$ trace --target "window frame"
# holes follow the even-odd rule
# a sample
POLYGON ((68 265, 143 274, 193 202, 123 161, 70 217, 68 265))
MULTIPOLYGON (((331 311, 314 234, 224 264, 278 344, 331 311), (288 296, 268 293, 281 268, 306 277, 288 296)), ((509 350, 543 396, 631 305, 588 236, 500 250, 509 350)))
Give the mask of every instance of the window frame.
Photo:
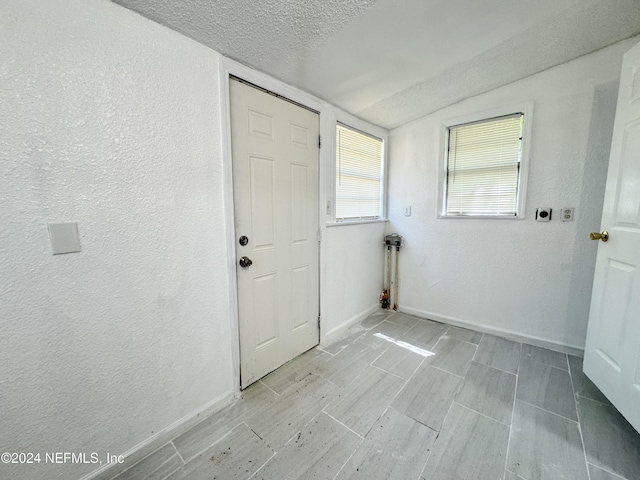
POLYGON ((333 186, 331 200, 331 219, 326 226, 346 225, 387 222, 387 184, 388 132, 380 127, 377 127, 347 114, 337 114, 333 126, 332 143, 331 147, 333 152, 332 173, 331 185, 333 186), (381 158, 380 185, 380 201, 378 217, 366 217, 342 219, 336 218, 337 203, 336 174, 336 167, 337 159, 336 155, 337 135, 337 129, 338 125, 353 130, 382 141, 381 158))
POLYGON ((526 198, 528 180, 529 158, 529 149, 531 141, 533 118, 533 102, 524 103, 487 110, 463 116, 456 117, 444 120, 441 124, 440 164, 439 168, 437 218, 442 219, 480 219, 503 220, 520 220, 525 218, 526 198), (456 126, 493 119, 518 113, 522 113, 524 117, 522 136, 522 143, 517 188, 516 215, 454 215, 446 213, 447 189, 449 128, 456 126))

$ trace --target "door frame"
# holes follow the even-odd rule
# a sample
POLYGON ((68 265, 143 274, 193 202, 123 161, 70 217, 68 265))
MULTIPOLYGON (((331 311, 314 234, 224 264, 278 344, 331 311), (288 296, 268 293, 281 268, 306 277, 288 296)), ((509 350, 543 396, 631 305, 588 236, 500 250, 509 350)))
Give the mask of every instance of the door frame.
MULTIPOLYGON (((320 121, 320 133, 322 140, 319 155, 319 196, 318 200, 319 216, 318 230, 320 237, 324 237, 328 217, 323 206, 327 204, 329 193, 331 189, 333 156, 332 151, 334 143, 335 114, 328 104, 313 96, 230 59, 220 56, 218 60, 219 64, 220 108, 222 113, 220 118, 223 173, 224 212, 227 246, 227 270, 229 282, 230 328, 232 343, 233 387, 236 396, 240 391, 240 345, 238 299, 238 284, 236 270, 236 249, 235 214, 234 205, 231 126, 231 110, 229 84, 231 75, 318 112, 320 121)), ((322 284, 323 242, 320 242, 318 263, 319 269, 319 312, 320 320, 323 305, 322 284)), ((319 342, 322 337, 322 321, 319 322, 320 335, 319 342)))

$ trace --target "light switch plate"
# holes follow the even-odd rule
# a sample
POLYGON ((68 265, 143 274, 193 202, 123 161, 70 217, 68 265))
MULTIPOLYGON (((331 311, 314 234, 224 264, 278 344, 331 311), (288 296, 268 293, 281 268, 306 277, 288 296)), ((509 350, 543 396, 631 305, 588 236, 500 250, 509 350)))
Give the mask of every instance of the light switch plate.
POLYGON ((53 255, 80 252, 81 250, 80 241, 78 231, 77 222, 65 222, 63 223, 49 223, 48 227, 53 255))

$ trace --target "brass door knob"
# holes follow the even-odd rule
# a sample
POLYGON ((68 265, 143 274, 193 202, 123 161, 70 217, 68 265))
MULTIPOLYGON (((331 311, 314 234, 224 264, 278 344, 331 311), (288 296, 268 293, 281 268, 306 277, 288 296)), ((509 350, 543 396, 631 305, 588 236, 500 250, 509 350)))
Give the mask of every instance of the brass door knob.
POLYGON ((605 230, 600 233, 596 232, 591 232, 590 235, 590 239, 593 240, 602 240, 603 242, 607 242, 609 237, 609 233, 605 230))

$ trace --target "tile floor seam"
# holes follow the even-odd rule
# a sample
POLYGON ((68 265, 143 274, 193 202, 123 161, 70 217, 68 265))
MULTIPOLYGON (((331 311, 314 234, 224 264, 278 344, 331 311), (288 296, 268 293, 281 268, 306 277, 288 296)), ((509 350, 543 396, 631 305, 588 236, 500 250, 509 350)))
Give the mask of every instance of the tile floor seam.
POLYGON ((427 459, 420 473, 419 478, 427 478, 424 474, 424 470, 428 463, 431 458, 432 454, 435 449, 435 446, 442 432, 443 427, 450 413, 452 407, 459 392, 457 392, 455 397, 452 400, 447 410, 447 412, 444 416, 441 423, 440 430, 436 430, 433 428, 415 419, 414 420, 432 430, 436 433, 436 437, 433 443, 427 459))
POLYGON ((526 358, 524 359, 527 360, 528 360, 534 363, 548 367, 553 368, 560 371, 564 372, 568 372, 570 370, 563 369, 563 368, 552 365, 550 365, 547 363, 537 361, 532 359, 526 358))
POLYGON ((481 343, 484 338, 484 333, 483 336, 480 340, 477 346, 476 353, 475 351, 474 355, 471 360, 473 363, 475 360, 477 364, 478 363, 482 363, 477 361, 476 361, 476 357, 478 354, 479 348, 481 343))
MULTIPOLYGON (((402 326, 400 327, 405 327, 407 326, 400 323, 397 323, 392 320, 388 319, 383 320, 386 321, 395 325, 402 326)), ((416 323, 407 328, 407 331, 414 327, 417 323, 416 323)), ((372 327, 375 328, 375 327, 376 326, 372 327)), ((390 316, 389 318, 391 318, 390 316)))
MULTIPOLYGON (((170 444, 172 444, 172 441, 169 441, 154 450, 130 466, 111 477, 109 477, 109 480, 115 480, 122 475, 127 472, 131 470, 160 450, 170 444)), ((171 459, 169 458, 161 463, 159 467, 163 465, 171 459)), ((174 449, 177 450, 174 445, 174 449)))
POLYGON ((391 375, 402 380, 406 380, 404 378, 398 375, 383 369, 383 368, 377 366, 375 365, 371 364, 368 366, 370 366, 376 369, 389 375, 391 375))
POLYGON ((485 363, 476 361, 472 359, 472 362, 474 362, 480 365, 482 365, 486 367, 494 369, 501 372, 509 374, 513 376, 518 376, 518 373, 510 372, 485 363))
MULTIPOLYGON (((183 464, 172 470, 167 474, 163 476, 160 480, 165 480, 167 479, 177 472, 187 464, 183 462, 183 464)), ((160 468, 168 463, 171 459, 172 458, 169 458, 158 467, 153 473, 156 473, 160 468)))
POLYGON ((273 450, 273 454, 252 474, 248 477, 247 476, 247 480, 250 480, 256 476, 275 456, 276 458, 277 452, 273 450))
POLYGON ((463 376, 462 377, 464 381, 465 379, 467 374, 470 368, 472 361, 469 361, 467 365, 466 366, 463 376))
MULTIPOLYGON (((418 477, 418 480, 425 479, 426 479, 425 470, 433 453, 434 447, 439 435, 439 432, 438 432, 429 452, 429 453, 422 468, 418 477)), ((426 427, 429 428, 431 427, 426 427)))
MULTIPOLYGON (((578 408, 576 391, 573 379, 573 375, 569 367, 569 375, 573 396, 574 403, 576 410, 576 415, 578 426, 578 431, 580 436, 585 463, 587 475, 587 480, 591 480, 591 475, 589 469, 589 464, 587 455, 586 451, 586 447, 582 430, 582 426, 580 420, 580 413, 578 408)), ((568 355, 567 357, 567 364, 568 362, 568 355)))
POLYGON ((512 425, 508 425, 493 418, 483 413, 473 409, 460 403, 455 400, 451 403, 457 405, 465 409, 475 413, 492 421, 499 424, 504 426, 510 429, 512 425))
POLYGON ((508 472, 522 480, 529 480, 519 475, 518 475, 514 472, 506 468, 505 467, 505 471, 508 472))
POLYGON ((363 438, 362 436, 360 441, 354 450, 349 456, 343 464, 338 471, 332 478, 332 480, 335 480, 339 476, 341 472, 349 462, 351 459, 355 454, 363 443, 364 441, 364 436, 363 438))
POLYGON ((477 364, 487 368, 493 369, 499 372, 507 374, 518 378, 518 374, 504 370, 501 369, 490 365, 479 362, 472 361, 471 363, 477 363, 477 364))
POLYGON ((523 403, 543 411, 550 414, 579 425, 579 422, 570 418, 564 416, 551 411, 539 406, 535 405, 531 403, 520 399, 516 397, 515 400, 523 403))
POLYGON ((455 374, 443 369, 436 366, 430 365, 432 364, 426 364, 430 367, 441 371, 454 376, 463 380, 464 380, 464 374, 463 376, 455 374))
POLYGON ((577 392, 576 391, 575 396, 589 401, 595 402, 606 407, 611 407, 613 406, 609 403, 605 403, 600 401, 583 395, 577 392))
POLYGON ((302 433, 302 430, 319 416, 323 414, 327 416, 346 428, 354 433, 360 437, 362 437, 354 431, 352 429, 345 425, 334 417, 323 410, 331 404, 329 403, 315 415, 297 431, 283 444, 281 450, 285 448, 291 441, 302 433))
POLYGON ((333 354, 323 349, 319 346, 316 346, 315 348, 320 351, 329 355, 332 357, 336 354, 333 354))
MULTIPOLYGON (((365 437, 354 430, 330 414, 323 410, 319 413, 322 413, 326 415, 341 425, 361 438, 365 438, 365 437)), ((377 421, 380 417, 378 417, 377 421)))
MULTIPOLYGON (((516 381, 514 387, 513 395, 513 399, 509 432, 507 443, 507 447, 505 453, 505 471, 507 471, 508 460, 509 456, 509 451, 511 446, 511 442, 514 429, 514 419, 516 400, 517 389, 518 385, 519 375, 515 373, 516 381)), ((517 476, 514 472, 510 472, 513 473, 517 476)))
POLYGON ((244 424, 255 434, 262 440, 262 439, 244 420, 240 421, 232 427, 230 427, 228 432, 214 442, 191 456, 185 463, 186 464, 188 463, 198 456, 202 454, 209 449, 222 441, 232 433, 234 429, 243 424, 244 424))
MULTIPOLYGON (((473 345, 477 348, 479 346, 479 342, 478 344, 457 338, 449 335, 449 338, 453 339, 462 343, 473 345)), ((451 328, 460 328, 458 327, 450 326, 445 332, 442 336, 447 336, 448 333, 451 328)), ((481 338, 479 341, 481 341, 482 337, 481 338)), ((475 357, 475 352, 474 355, 475 357)))
POLYGON ((170 443, 173 447, 176 453, 180 459, 182 461, 183 465, 187 463, 186 462, 180 453, 172 440, 170 443))
POLYGON ((435 353, 435 350, 437 346, 440 342, 441 341, 443 336, 444 336, 444 333, 440 335, 437 340, 434 344, 431 351, 435 353))
POLYGON ((369 366, 373 366, 372 364, 376 361, 387 351, 388 347, 386 348, 382 348, 382 350, 380 354, 367 365, 369 366))
MULTIPOLYGON (((269 390, 273 393, 278 397, 280 397, 280 394, 279 394, 265 383, 261 380, 259 380, 260 383, 269 390)), ((294 384, 297 382, 294 382, 294 383, 281 392, 282 393, 283 393, 294 384)))
POLYGON ((587 397, 581 396, 582 399, 588 402, 593 402, 598 404, 606 408, 615 410, 615 411, 619 413, 619 412, 614 406, 610 404, 606 404, 593 399, 587 397))
MULTIPOLYGON (((469 349, 469 347, 463 347, 464 344, 474 345, 475 349, 470 361, 466 362, 466 367, 464 373, 461 375, 450 372, 439 366, 434 366, 429 364, 429 359, 425 357, 420 358, 416 356, 416 358, 409 358, 411 360, 409 363, 412 367, 415 361, 416 367, 411 371, 407 368, 402 368, 402 370, 397 370, 404 375, 406 370, 406 379, 399 375, 386 370, 385 369, 373 364, 381 358, 387 352, 392 350, 391 346, 387 347, 378 343, 373 346, 368 344, 364 340, 371 338, 364 335, 375 333, 375 329, 387 321, 385 328, 393 325, 394 329, 398 327, 407 327, 401 323, 396 323, 390 320, 388 320, 396 314, 388 315, 375 325, 368 329, 364 329, 363 333, 355 332, 347 336, 349 342, 344 348, 336 353, 331 353, 318 346, 316 349, 321 360, 316 363, 315 370, 320 366, 330 361, 333 366, 335 361, 331 361, 332 358, 339 356, 341 352, 345 352, 346 349, 350 347, 356 351, 362 349, 353 361, 348 362, 349 366, 355 362, 358 365, 352 365, 352 374, 346 377, 342 375, 334 378, 342 384, 342 378, 345 377, 344 381, 351 379, 348 387, 340 387, 336 382, 329 379, 324 375, 311 371, 307 372, 308 368, 308 364, 306 363, 300 367, 296 367, 296 372, 300 373, 300 372, 304 373, 304 376, 289 385, 286 384, 297 377, 296 375, 287 376, 286 374, 283 378, 288 381, 282 384, 287 387, 280 393, 277 392, 261 379, 255 383, 260 383, 258 392, 262 388, 264 388, 262 395, 263 396, 257 399, 260 400, 258 403, 254 402, 250 403, 249 407, 251 412, 259 405, 272 405, 287 392, 291 389, 301 385, 300 380, 305 379, 309 380, 312 379, 319 380, 325 382, 331 393, 327 398, 327 402, 323 406, 321 401, 317 406, 321 407, 319 411, 314 409, 307 409, 306 414, 312 414, 316 410, 316 414, 301 427, 281 446, 276 449, 267 443, 248 423, 252 416, 268 407, 262 407, 253 413, 242 413, 236 416, 237 418, 227 421, 223 415, 220 420, 223 422, 217 432, 218 434, 228 428, 228 431, 214 441, 209 445, 205 446, 202 450, 191 456, 186 460, 176 446, 176 441, 179 437, 178 435, 169 441, 175 453, 171 455, 171 451, 168 452, 171 456, 160 464, 151 474, 154 475, 158 475, 162 472, 165 479, 181 472, 189 471, 187 470, 191 467, 184 467, 187 465, 192 465, 195 461, 200 462, 203 458, 197 459, 207 452, 216 448, 221 448, 219 445, 224 442, 229 442, 229 436, 241 426, 247 427, 253 434, 257 436, 259 440, 253 440, 260 449, 264 449, 264 455, 260 456, 263 460, 267 454, 268 456, 270 450, 272 452, 268 459, 252 473, 248 478, 254 480, 260 477, 260 472, 266 468, 268 473, 272 468, 267 466, 270 462, 274 462, 274 458, 280 458, 283 454, 282 449, 288 446, 288 451, 295 446, 291 443, 301 431, 306 431, 305 428, 309 426, 312 422, 321 419, 323 423, 337 422, 331 427, 343 435, 351 438, 349 449, 343 451, 343 455, 348 456, 345 461, 344 459, 342 464, 335 462, 334 467, 339 469, 332 478, 335 480, 342 475, 347 477, 350 475, 351 467, 355 469, 358 465, 351 464, 351 460, 356 456, 356 462, 360 458, 359 453, 357 456, 357 452, 364 447, 370 448, 369 444, 367 442, 367 435, 371 434, 373 426, 370 427, 364 435, 357 432, 348 426, 340 420, 329 413, 327 411, 332 403, 337 401, 346 392, 359 382, 362 375, 368 375, 380 376, 387 379, 386 383, 390 383, 399 386, 395 389, 391 389, 388 393, 393 396, 393 398, 379 403, 379 407, 385 411, 381 415, 377 415, 377 422, 391 411, 396 412, 400 415, 415 422, 416 428, 426 427, 431 433, 430 433, 435 439, 426 453, 423 447, 420 457, 425 459, 420 469, 420 464, 414 464, 416 471, 420 473, 417 478, 419 479, 426 480, 427 475, 435 475, 435 468, 440 468, 439 464, 450 464, 450 461, 445 462, 442 458, 434 454, 435 446, 443 430, 444 425, 447 421, 451 421, 452 417, 451 416, 453 411, 458 411, 457 409, 462 412, 471 412, 476 415, 476 421, 480 421, 484 424, 489 425, 485 420, 479 420, 483 417, 493 421, 489 423, 496 428, 503 429, 503 426, 509 429, 508 431, 506 448, 500 448, 500 452, 504 452, 504 468, 500 475, 513 475, 514 478, 525 480, 530 480, 514 472, 508 467, 512 466, 517 470, 522 468, 518 462, 519 458, 516 456, 519 454, 518 445, 519 437, 514 425, 515 413, 516 402, 522 402, 519 409, 531 408, 533 412, 537 411, 536 417, 545 418, 547 419, 543 423, 560 423, 562 419, 573 423, 565 423, 567 427, 571 430, 573 429, 572 425, 576 424, 578 429, 580 441, 582 445, 582 450, 584 457, 584 463, 580 461, 579 452, 573 463, 574 467, 579 467, 584 464, 588 474, 584 477, 587 480, 605 475, 611 475, 612 480, 614 478, 618 480, 628 480, 628 478, 619 475, 608 470, 609 466, 615 466, 611 463, 606 463, 607 467, 605 468, 589 462, 589 457, 587 454, 585 442, 585 436, 588 436, 588 431, 583 431, 583 423, 586 422, 584 412, 581 416, 578 408, 580 405, 584 408, 597 409, 600 411, 605 412, 616 411, 615 407, 600 400, 597 400, 584 395, 577 391, 578 386, 583 384, 579 381, 582 379, 580 371, 578 368, 572 370, 572 366, 577 362, 570 361, 570 355, 565 352, 557 352, 565 355, 565 360, 567 365, 566 369, 562 367, 558 366, 557 356, 554 356, 556 365, 551 365, 543 361, 539 361, 528 356, 523 357, 529 344, 508 339, 504 337, 496 336, 498 338, 506 340, 510 342, 517 343, 518 347, 514 345, 507 345, 503 348, 509 355, 506 356, 510 358, 516 353, 516 349, 519 353, 515 359, 517 362, 514 369, 516 371, 508 371, 481 361, 477 361, 479 352, 481 351, 481 345, 485 338, 483 337, 491 338, 490 334, 486 334, 483 332, 475 332, 480 334, 479 336, 475 335, 472 337, 467 336, 466 338, 478 338, 478 344, 457 338, 452 335, 452 332, 455 332, 454 328, 463 328, 452 325, 448 325, 444 332, 437 337, 433 347, 429 346, 429 350, 434 350, 437 345, 443 344, 447 345, 449 340, 455 340, 452 343, 459 347, 462 347, 465 351, 469 349), (449 406, 442 405, 446 408, 446 412, 439 427, 439 431, 432 427, 423 423, 411 415, 401 412, 394 408, 391 404, 399 398, 402 398, 404 389, 413 381, 420 378, 420 372, 428 372, 427 367, 431 367, 444 373, 453 376, 454 379, 449 378, 450 381, 459 378, 463 382, 449 401, 449 406), (573 419, 546 409, 545 407, 536 405, 524 400, 517 398, 518 387, 523 385, 520 381, 520 375, 523 370, 522 365, 527 363, 529 360, 532 364, 557 369, 555 370, 549 370, 545 368, 546 371, 551 373, 559 371, 564 371, 569 373, 569 376, 571 388, 574 399, 574 404, 576 411, 576 420, 573 419), (512 405, 510 416, 505 411, 503 415, 496 415, 503 419, 501 421, 496 419, 469 406, 464 405, 456 400, 460 397, 460 393, 469 373, 471 365, 473 362, 485 369, 488 369, 487 372, 493 372, 492 375, 496 376, 500 371, 500 375, 507 374, 515 376, 515 381, 513 384, 513 398, 511 399, 512 405), (374 357, 372 356, 378 354, 371 362, 367 364, 366 359, 374 357), (513 462, 509 463, 509 458, 515 454, 513 462), (425 470, 427 466, 434 467, 429 470, 425 470), (542 412, 552 415, 545 417, 542 412), (510 419, 510 424, 503 423, 510 419), (166 471, 171 469, 171 472, 165 473, 166 471), (324 414, 327 417, 319 417, 324 414), (589 404, 588 402, 594 402, 593 404, 589 404), (372 366, 375 370, 369 368, 372 366), (455 408, 453 404, 457 404, 455 408), (560 416, 560 420, 556 418, 560 416), (344 426, 344 430, 340 428, 344 426), (342 474, 343 470, 346 474, 342 474), (180 460, 175 460, 176 457, 180 460), (357 337, 355 338, 348 338, 350 337, 357 337), (592 478, 592 472, 594 476, 592 478), (393 392, 395 390, 395 395, 393 392)), ((114 480, 118 478, 126 472, 130 472, 134 468, 138 466, 152 455, 161 449, 166 448, 168 444, 163 445, 138 461, 130 467, 121 472, 118 472, 117 476, 111 478, 114 480)), ((216 436, 212 435, 206 435, 196 442, 194 440, 192 447, 198 448, 199 444, 210 442, 216 436)), ((163 456, 156 456, 156 459, 146 465, 146 468, 153 468, 153 466, 158 460, 162 460, 163 456)), ((397 355, 403 358, 397 363, 399 364, 390 368, 395 370, 398 365, 402 365, 408 358, 397 355)), ((421 324, 418 322, 407 329, 409 330, 421 324)), ((576 437, 572 443, 577 446, 577 436, 573 435, 576 437)), ((406 475, 407 480, 413 479, 413 476, 406 475)), ((386 448, 384 444, 380 444, 379 448, 383 448, 386 448)), ((394 351, 391 358, 395 357, 397 352, 394 351)), ((375 416, 378 410, 370 412, 375 416)), ((372 478, 376 478, 376 472, 373 472, 372 478)), ((495 466, 499 469, 500 463, 498 458, 498 465, 495 466)), ((344 363, 341 359, 337 364, 342 364, 344 363)), ((362 430, 366 428, 368 424, 364 424, 362 430)), ((188 447, 185 451, 185 456, 189 450, 188 447)), ((512 377, 508 377, 510 384, 512 377)), ((443 439, 440 439, 441 443, 438 445, 442 445, 443 439)), ((496 355, 495 352, 488 356, 496 355)), ((500 355, 498 355, 497 359, 501 359, 500 355)), ((276 463, 281 464, 280 459, 276 463)), ((490 359, 487 361, 490 362, 494 360, 490 359)), ((591 393, 587 388, 586 392, 591 393)), ((144 466, 140 471, 145 470, 144 466)), ((515 361, 509 365, 511 367, 515 361)), ((523 473, 527 473, 526 468, 523 473)), ((289 472, 290 476, 294 472, 289 472)), ((541 367, 536 367, 537 369, 541 369, 541 367)), ((372 448, 378 448, 374 445, 372 448)), ((491 340, 487 341, 491 344, 491 340)), ((535 345, 531 345, 532 347, 536 347, 535 345)), ((304 417, 308 417, 305 413, 304 417)), ((574 453, 578 453, 575 449, 574 453)), ((341 461, 344 457, 340 457, 341 461)), ((540 461, 544 461, 543 457, 540 461)), ((428 321, 425 318, 425 323, 428 321)), ((330 376, 335 376, 335 373, 330 376)), ((502 437, 502 442, 505 440, 502 437)), ((591 410, 585 410, 588 412, 591 410)))
POLYGON ((587 462, 587 469, 589 465, 590 465, 601 470, 606 472, 621 480, 629 480, 625 477, 623 477, 613 472, 612 472, 601 466, 599 466, 589 462, 587 462))
MULTIPOLYGON (((428 425, 421 420, 416 418, 413 416, 407 413, 402 412, 398 410, 395 411, 397 411, 401 414, 419 424, 431 430, 437 434, 436 439, 438 435, 439 436, 440 432, 434 428, 428 425)), ((448 415, 448 410, 447 413, 448 415)))
MULTIPOLYGON (((427 358, 423 358, 419 365, 407 379, 404 379, 404 383, 399 389, 395 396, 390 400, 387 409, 390 408, 393 403, 398 396, 407 385, 411 379, 415 376, 416 372, 421 368, 424 363, 426 359, 427 358)), ((385 411, 386 413, 386 408, 385 411)))

